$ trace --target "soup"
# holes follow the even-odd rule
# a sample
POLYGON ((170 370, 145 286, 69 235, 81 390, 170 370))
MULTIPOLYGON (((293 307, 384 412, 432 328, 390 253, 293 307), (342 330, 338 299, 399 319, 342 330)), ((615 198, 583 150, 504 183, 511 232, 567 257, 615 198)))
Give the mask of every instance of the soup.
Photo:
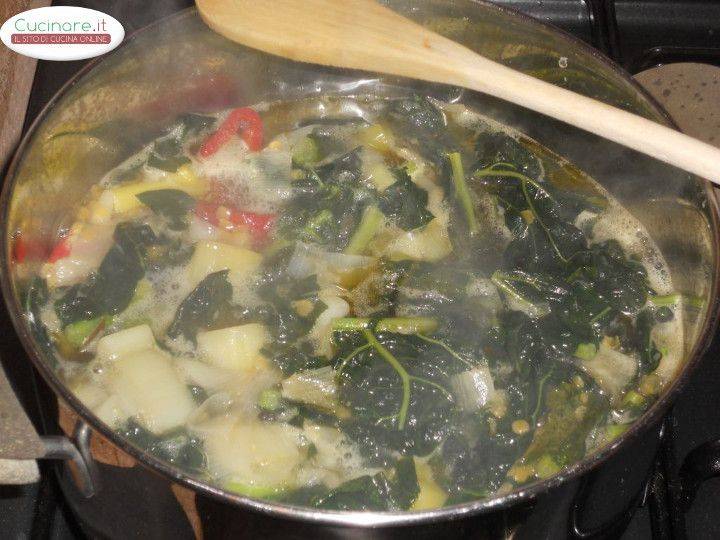
MULTIPOLYGON (((664 259, 642 225, 597 184, 557 154, 466 107, 416 96, 392 98, 327 96, 238 108, 213 115, 185 114, 98 181, 59 236, 29 294, 29 315, 44 339, 58 354, 58 369, 74 393, 100 419, 141 448, 207 482, 247 496, 334 510, 423 510, 488 497, 555 474, 617 437, 650 405, 679 367, 682 348, 682 296, 675 294, 664 259)), ((72 132, 55 137, 91 138, 93 133, 72 132)))

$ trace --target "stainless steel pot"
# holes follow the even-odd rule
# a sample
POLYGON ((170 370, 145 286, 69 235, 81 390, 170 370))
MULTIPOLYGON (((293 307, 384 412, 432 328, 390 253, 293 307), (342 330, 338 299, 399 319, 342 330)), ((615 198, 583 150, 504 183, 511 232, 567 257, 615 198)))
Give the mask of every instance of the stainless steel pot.
MULTIPOLYGON (((553 521, 536 517, 546 512, 564 516, 579 485, 602 463, 600 472, 612 476, 611 461, 652 449, 657 420, 681 389, 704 348, 717 316, 718 254, 717 208, 709 184, 596 137, 500 101, 453 88, 341 70, 296 64, 232 44, 207 30, 192 9, 136 33, 116 52, 84 69, 55 96, 29 130, 11 164, 2 192, 2 283, 4 296, 16 329, 30 357, 60 402, 58 422, 52 396, 45 413, 76 441, 78 451, 57 440, 73 456, 82 481, 76 487, 65 472, 64 486, 74 508, 88 518, 88 528, 96 534, 124 536, 134 522, 145 537, 182 536, 175 522, 187 515, 184 532, 226 535, 279 529, 288 535, 362 536, 368 534, 436 535, 448 530, 464 534, 507 533, 523 522, 516 535, 539 531, 553 521), (577 164, 615 195, 649 230, 668 261, 677 291, 704 299, 702 307, 686 314, 685 364, 674 382, 635 425, 610 445, 548 479, 521 488, 506 495, 452 507, 414 513, 368 513, 319 511, 246 498, 207 484, 139 449, 103 424, 67 389, 55 367, 54 353, 38 340, 33 322, 24 314, 23 295, 34 268, 13 263, 14 240, 21 233, 26 244, 41 248, 50 243, 96 179, 123 157, 123 145, 130 135, 121 120, 130 116, 148 119, 147 129, 159 129, 180 111, 210 109, 324 92, 354 94, 372 91, 394 94, 416 89, 445 99, 461 101, 526 133, 577 164), (58 133, 80 131, 99 124, 107 126, 92 137, 57 137, 58 133)), ((667 124, 663 111, 627 75, 595 51, 553 28, 487 3, 468 0, 389 1, 391 8, 493 59, 533 75, 667 124)), ((647 467, 629 473, 642 483, 647 467)), ((48 444, 40 444, 31 457, 41 457, 48 444)), ((652 454, 640 461, 649 465, 652 454)))

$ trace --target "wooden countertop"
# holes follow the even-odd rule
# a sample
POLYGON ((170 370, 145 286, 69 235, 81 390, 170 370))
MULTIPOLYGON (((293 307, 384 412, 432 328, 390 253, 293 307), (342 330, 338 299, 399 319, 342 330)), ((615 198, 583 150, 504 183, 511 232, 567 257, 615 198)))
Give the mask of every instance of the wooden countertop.
MULTIPOLYGON (((2 170, 15 147, 20 136, 24 120, 28 100, 35 71, 36 60, 19 55, 0 43, 0 170, 2 170)), ((50 0, 1 0, 0 5, 0 24, 10 17, 22 11, 45 6, 50 4, 50 0)))

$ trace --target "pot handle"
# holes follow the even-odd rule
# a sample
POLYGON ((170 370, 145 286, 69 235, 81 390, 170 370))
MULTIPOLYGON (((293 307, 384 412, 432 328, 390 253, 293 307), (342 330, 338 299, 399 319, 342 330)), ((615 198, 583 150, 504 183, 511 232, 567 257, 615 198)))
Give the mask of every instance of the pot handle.
POLYGON ((684 512, 690 509, 700 486, 707 480, 720 476, 720 439, 715 439, 701 444, 690 451, 684 459, 679 471, 679 476, 681 492, 681 500, 684 512))
POLYGON ((88 425, 83 422, 78 422, 72 440, 63 436, 39 436, 17 398, 3 369, 0 364, 0 484, 24 484, 33 483, 39 480, 38 459, 55 459, 71 461, 77 474, 79 492, 88 499, 97 492, 97 477, 95 465, 90 453, 90 439, 91 431, 88 425))

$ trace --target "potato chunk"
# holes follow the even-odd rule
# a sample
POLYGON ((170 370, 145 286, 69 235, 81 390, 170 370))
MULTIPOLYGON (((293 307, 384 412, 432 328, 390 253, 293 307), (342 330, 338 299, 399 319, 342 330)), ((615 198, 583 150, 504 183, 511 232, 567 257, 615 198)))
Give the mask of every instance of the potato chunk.
POLYGON ((263 423, 256 421, 231 421, 227 417, 212 421, 217 429, 206 429, 205 446, 209 469, 226 479, 228 488, 252 496, 268 496, 275 492, 296 487, 297 479, 297 470, 305 455, 302 448, 301 431, 297 428, 283 423, 263 423))
POLYGON ((106 376, 107 384, 119 399, 128 415, 134 416, 143 427, 156 434, 161 434, 184 424, 195 405, 189 390, 175 371, 170 356, 165 352, 158 350, 144 350, 126 354, 109 364, 106 376))
POLYGON ((98 341, 97 350, 97 358, 103 360, 112 360, 129 354, 151 349, 155 348, 155 340, 152 331, 148 325, 145 324, 125 329, 105 336, 98 341))
POLYGON ((265 366, 265 359, 260 354, 260 350, 267 342, 269 338, 266 328, 260 324, 253 323, 198 333, 197 338, 198 350, 201 356, 210 364, 226 369, 247 371, 265 366))
POLYGON ((188 279, 194 286, 209 274, 215 272, 227 269, 233 274, 234 281, 241 280, 254 272, 258 267, 262 259, 262 255, 247 249, 217 242, 208 241, 197 244, 187 270, 188 279))

